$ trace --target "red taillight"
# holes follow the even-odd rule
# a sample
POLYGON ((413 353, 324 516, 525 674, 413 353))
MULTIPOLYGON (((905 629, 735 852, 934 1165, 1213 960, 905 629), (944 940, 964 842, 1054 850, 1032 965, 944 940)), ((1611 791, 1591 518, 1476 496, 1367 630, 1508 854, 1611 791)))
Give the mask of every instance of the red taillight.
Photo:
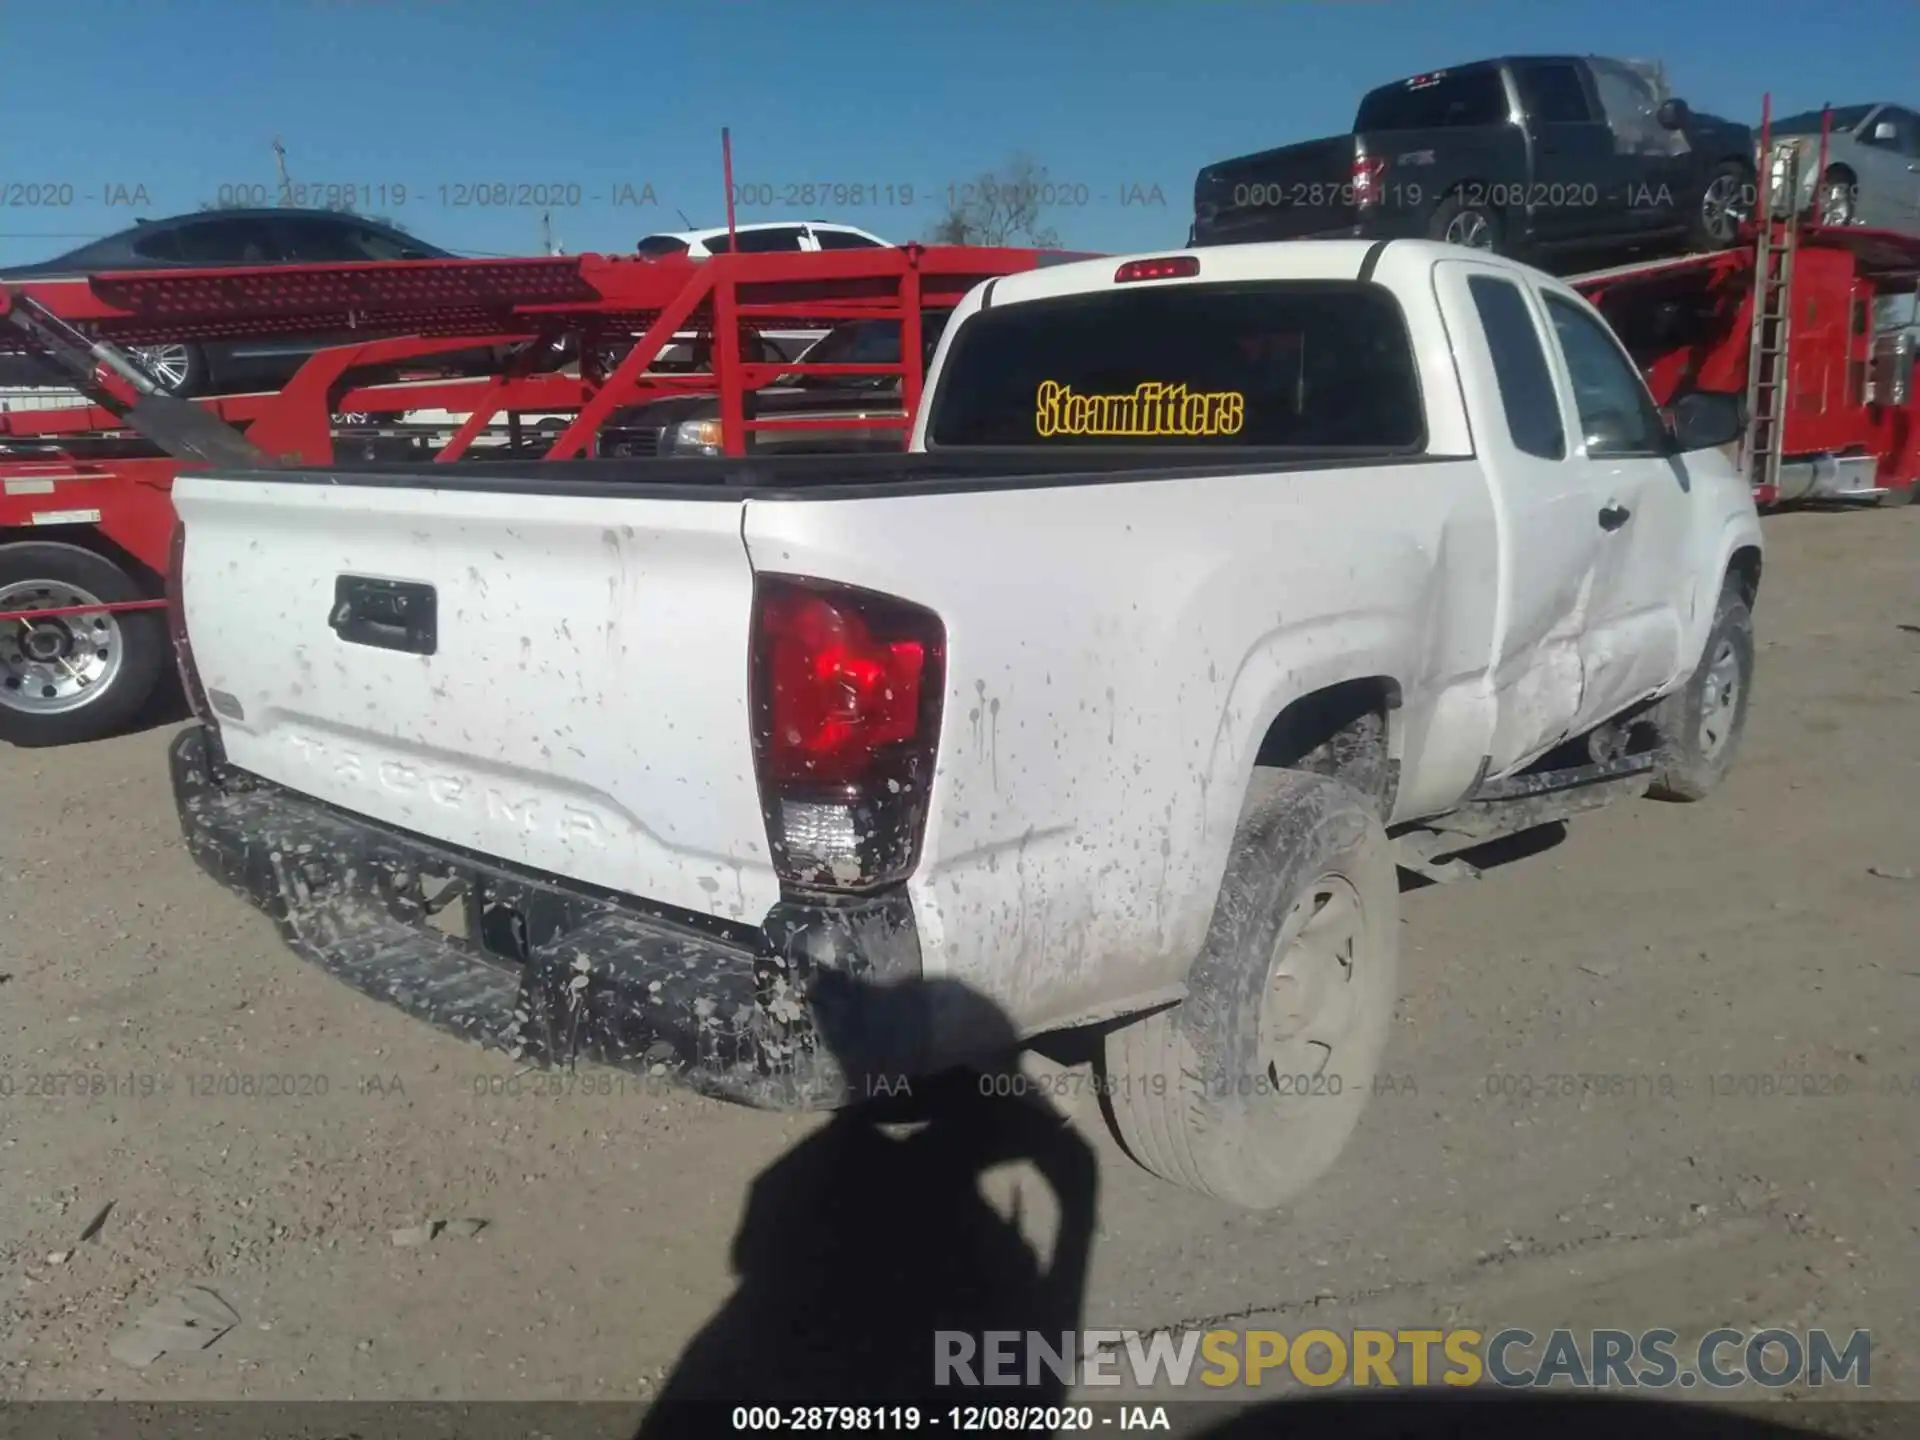
POLYGON ((197 670, 187 632, 183 587, 186 535, 184 523, 176 520, 170 541, 166 591, 169 631, 183 690, 194 715, 207 724, 216 724, 197 670))
POLYGON ((849 783, 863 777, 881 747, 913 738, 917 730, 920 693, 927 648, 921 638, 876 639, 858 611, 800 590, 772 599, 762 610, 763 636, 768 646, 771 716, 767 753, 770 777, 780 782, 849 783))
POLYGON ((1379 203, 1383 192, 1383 177, 1388 164, 1385 159, 1374 159, 1363 155, 1355 157, 1352 164, 1351 181, 1354 203, 1359 208, 1366 208, 1379 203))
POLYGON ((1200 273, 1200 258, 1190 255, 1178 255, 1168 257, 1128 261, 1119 266, 1114 277, 1116 283, 1194 277, 1200 273))
POLYGON ((774 858, 783 877, 797 884, 834 888, 864 888, 903 878, 915 861, 925 814, 944 684, 944 629, 938 617, 922 607, 872 592, 781 576, 762 576, 757 587, 752 662, 756 765, 774 858))

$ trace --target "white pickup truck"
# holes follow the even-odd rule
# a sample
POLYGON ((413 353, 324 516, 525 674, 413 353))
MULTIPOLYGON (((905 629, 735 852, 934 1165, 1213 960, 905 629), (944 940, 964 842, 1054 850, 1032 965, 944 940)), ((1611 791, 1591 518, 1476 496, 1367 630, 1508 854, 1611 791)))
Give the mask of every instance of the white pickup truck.
POLYGON ((363 991, 537 1064, 605 1061, 761 1106, 836 1106, 1063 1029, 1100 1036, 1102 1092, 1124 1145, 1161 1176, 1248 1206, 1276 1206, 1331 1164, 1372 1088, 1396 997, 1398 864, 1442 878, 1458 851, 1625 794, 1700 799, 1727 773, 1749 702, 1762 539, 1747 485, 1721 451, 1743 424, 1736 398, 1694 393, 1662 415, 1607 326, 1571 289, 1524 266, 1424 241, 1317 241, 1078 262, 987 282, 958 307, 938 350, 909 454, 228 472, 180 480, 175 637, 198 716, 171 751, 182 826, 201 865, 275 916, 292 948, 363 991))

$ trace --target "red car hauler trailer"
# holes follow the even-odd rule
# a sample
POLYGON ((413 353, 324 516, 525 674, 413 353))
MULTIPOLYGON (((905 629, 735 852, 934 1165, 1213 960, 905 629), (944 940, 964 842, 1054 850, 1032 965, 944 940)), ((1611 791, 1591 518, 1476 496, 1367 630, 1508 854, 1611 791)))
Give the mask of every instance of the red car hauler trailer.
POLYGON ((1920 282, 1920 237, 1803 221, 1790 197, 1799 195, 1798 153, 1790 148, 1773 155, 1764 185, 1768 202, 1749 248, 1642 263, 1577 277, 1572 281, 1607 318, 1647 375, 1654 397, 1663 406, 1689 389, 1744 394, 1750 419, 1741 455, 1762 506, 1809 501, 1908 503, 1920 478, 1920 400, 1914 388, 1915 294, 1920 282), (1875 320, 1890 303, 1908 315, 1904 326, 1881 330, 1875 320))
MULTIPOLYGON (((652 259, 589 256, 499 261, 429 261, 113 275, 0 288, 0 348, 31 349, 58 362, 97 404, 0 415, 0 741, 55 743, 101 735, 140 707, 164 668, 168 647, 160 610, 174 521, 167 491, 182 466, 332 462, 337 416, 437 408, 469 415, 433 459, 464 457, 498 413, 571 414, 544 456, 558 461, 588 454, 600 426, 618 408, 665 394, 718 392, 726 453, 743 454, 753 430, 911 425, 922 382, 921 313, 953 306, 978 281, 1071 257, 1045 251, 911 246, 899 249, 652 259), (367 340, 318 352, 280 392, 186 402, 159 394, 119 347, 239 336, 351 332, 367 340), (904 414, 894 419, 747 419, 745 394, 797 369, 812 374, 900 374, 904 414), (901 363, 819 366, 742 362, 743 330, 893 317, 902 325, 901 363), (348 373, 485 347, 517 347, 515 362, 495 377, 354 386, 348 373), (712 348, 710 372, 667 375, 651 368, 667 344, 692 333, 712 348), (534 373, 546 345, 571 337, 586 360, 583 374, 534 373), (600 373, 596 357, 635 332, 643 337, 610 372, 600 373)), ((1914 395, 1912 333, 1874 334, 1877 303, 1913 294, 1920 277, 1920 238, 1803 223, 1786 203, 1740 249, 1637 264, 1573 279, 1622 334, 1663 406, 1690 388, 1745 394, 1751 419, 1742 456, 1762 505, 1818 498, 1904 502, 1920 477, 1920 402, 1914 395)), ((1769 196, 1797 195, 1791 150, 1778 157, 1769 196)))
POLYGON ((168 491, 180 469, 198 465, 330 464, 341 414, 394 415, 430 407, 468 414, 433 460, 462 459, 498 414, 570 415, 543 454, 555 462, 590 455, 600 426, 619 408, 679 392, 717 395, 726 454, 744 455, 751 432, 803 428, 910 428, 923 382, 922 314, 952 308, 977 282, 1071 257, 1036 249, 916 245, 814 253, 721 254, 706 259, 585 256, 496 261, 417 261, 99 275, 0 287, 0 350, 37 353, 57 365, 93 404, 0 413, 0 741, 40 745, 92 738, 116 728, 145 704, 171 652, 162 615, 174 520, 168 491), (280 392, 185 401, 160 393, 122 347, 259 335, 367 335, 366 340, 316 352, 280 392), (902 416, 747 418, 746 393, 794 374, 900 376, 902 416), (892 318, 902 326, 899 364, 745 363, 741 353, 751 331, 892 318), (355 386, 349 371, 423 361, 487 346, 516 355, 504 373, 476 378, 355 386), (652 368, 664 349, 689 337, 713 356, 707 371, 663 373, 652 368), (584 360, 582 374, 534 373, 542 356, 568 338, 584 360), (605 374, 596 360, 638 333, 641 339, 605 374))

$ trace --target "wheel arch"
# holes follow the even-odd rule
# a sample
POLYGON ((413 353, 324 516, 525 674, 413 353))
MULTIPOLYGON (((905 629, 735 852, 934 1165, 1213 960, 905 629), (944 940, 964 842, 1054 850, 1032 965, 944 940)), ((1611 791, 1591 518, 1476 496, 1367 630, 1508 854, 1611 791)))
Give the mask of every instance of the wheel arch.
POLYGON ((1683 613, 1683 667, 1675 683, 1683 683, 1700 659, 1708 640, 1719 596, 1729 584, 1735 585, 1750 609, 1756 601, 1764 565, 1763 552, 1757 520, 1748 519, 1745 523, 1734 523, 1721 533, 1712 548, 1702 547, 1695 584, 1691 591, 1691 611, 1683 613))
POLYGON ((130 550, 115 541, 96 526, 80 524, 48 526, 0 526, 0 547, 29 544, 53 544, 86 551, 116 565, 146 593, 147 598, 161 598, 165 590, 165 579, 130 550))
POLYGON ((1472 175, 1453 179, 1439 189, 1435 201, 1426 214, 1425 230, 1429 238, 1441 238, 1432 233, 1437 226, 1441 213, 1451 204, 1457 202, 1463 207, 1470 206, 1483 212, 1493 219, 1502 236, 1510 234, 1514 228, 1513 213, 1508 207, 1495 205, 1490 202, 1469 199, 1470 195, 1477 190, 1483 191, 1489 188, 1489 182, 1472 175))
POLYGON ((1368 674, 1324 684, 1289 701, 1270 721, 1255 751, 1254 769, 1301 769, 1341 779, 1382 803, 1383 813, 1390 812, 1397 781, 1397 755, 1401 742, 1396 721, 1403 701, 1400 683, 1388 674, 1368 674))
POLYGON ((1745 604, 1751 608, 1756 602, 1764 561, 1761 547, 1747 543, 1735 549, 1729 557, 1722 585, 1732 584, 1736 586, 1745 604))

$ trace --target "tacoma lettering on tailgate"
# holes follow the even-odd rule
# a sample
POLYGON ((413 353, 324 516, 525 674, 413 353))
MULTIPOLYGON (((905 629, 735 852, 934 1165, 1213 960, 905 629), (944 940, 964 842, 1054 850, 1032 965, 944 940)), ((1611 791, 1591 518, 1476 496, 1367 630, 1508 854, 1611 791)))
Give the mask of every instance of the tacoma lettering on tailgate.
POLYGON ((436 769, 424 764, 387 758, 369 759, 339 744, 296 733, 288 737, 290 746, 304 764, 329 774, 339 782, 410 798, 421 797, 447 809, 470 811, 478 802, 489 821, 528 835, 545 829, 567 842, 604 847, 608 841, 607 826, 597 814, 577 806, 546 804, 534 796, 512 794, 496 787, 477 783, 470 775, 436 769))

